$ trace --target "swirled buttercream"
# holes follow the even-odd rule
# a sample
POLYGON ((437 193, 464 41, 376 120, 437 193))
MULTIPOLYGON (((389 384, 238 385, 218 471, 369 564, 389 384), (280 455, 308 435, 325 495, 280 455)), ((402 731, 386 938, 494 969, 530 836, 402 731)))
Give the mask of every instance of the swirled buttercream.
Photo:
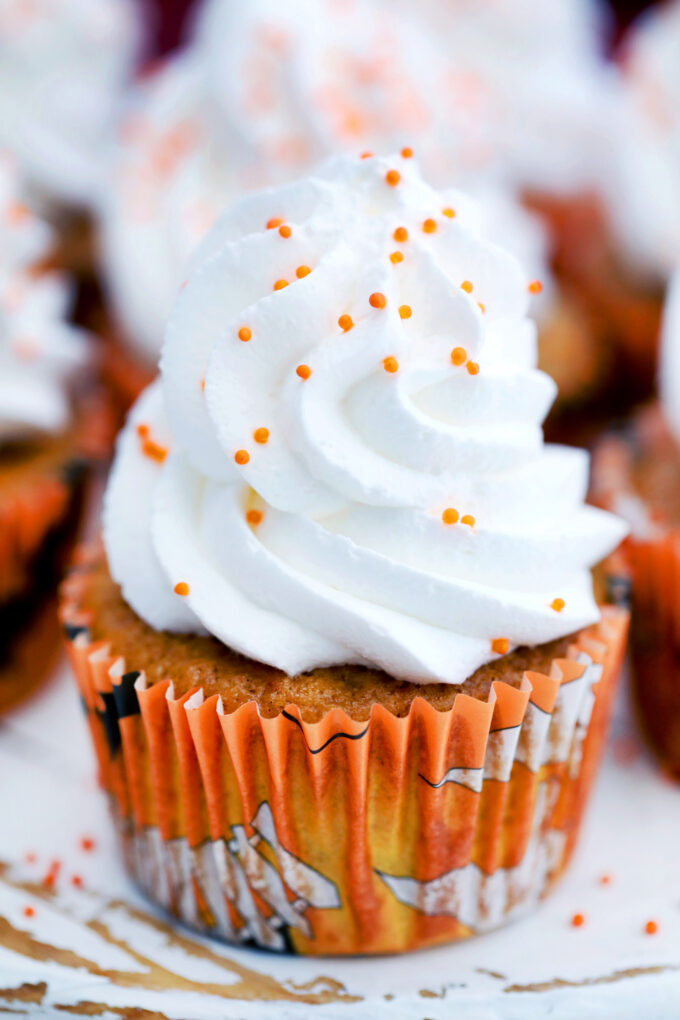
POLYGON ((119 440, 105 507, 105 541, 112 573, 131 606, 155 628, 208 632, 242 653, 294 674, 323 664, 375 664, 398 678, 459 683, 501 648, 542 643, 597 620, 589 568, 616 544, 625 530, 616 518, 583 504, 589 464, 585 452, 543 444, 541 424, 556 391, 551 379, 536 369, 536 329, 528 317, 528 282, 515 258, 484 239, 474 204, 461 193, 439 194, 423 182, 412 160, 338 157, 305 180, 240 199, 218 222, 194 255, 193 268, 168 320, 160 378, 139 400, 119 440))

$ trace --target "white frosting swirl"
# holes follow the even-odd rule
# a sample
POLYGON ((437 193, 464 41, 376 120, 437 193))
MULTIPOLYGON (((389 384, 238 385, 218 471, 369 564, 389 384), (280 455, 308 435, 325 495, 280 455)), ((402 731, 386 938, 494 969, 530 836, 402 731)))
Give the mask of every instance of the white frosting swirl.
POLYGON ((92 201, 99 187, 105 149, 124 87, 129 83, 139 43, 138 25, 133 0, 0 0, 0 145, 9 148, 19 160, 23 174, 43 197, 79 204, 92 201))
POLYGON ((642 17, 628 39, 622 70, 625 93, 625 130, 620 133, 620 143, 612 162, 613 176, 611 195, 612 217, 626 254, 634 265, 658 277, 666 278, 680 260, 680 0, 672 0, 642 17))
POLYGON ((52 242, 51 230, 44 222, 35 217, 24 201, 18 187, 14 166, 6 156, 0 159, 0 442, 23 437, 37 431, 56 432, 68 425, 71 414, 68 384, 89 358, 84 334, 66 321, 72 293, 66 279, 61 273, 39 271, 38 263, 47 253, 52 242))
POLYGON ((168 324, 159 380, 142 395, 121 435, 106 500, 104 535, 111 570, 129 603, 151 626, 180 631, 207 631, 238 651, 292 673, 337 663, 373 664, 402 679, 459 683, 494 655, 491 641, 540 644, 597 620, 589 569, 624 535, 621 521, 583 504, 589 460, 582 451, 543 445, 541 423, 556 392, 553 382, 536 368, 535 328, 527 317, 527 281, 514 258, 482 238, 473 203, 460 193, 441 195, 423 183, 411 159, 349 159, 341 156, 304 181, 242 199, 223 216, 202 245, 168 324), (444 511, 456 508, 458 523, 445 523, 444 511), (407 228, 408 241, 394 240, 398 227, 407 228), (393 186, 386 179, 390 169, 402 175, 393 186), (177 583, 188 585, 186 597, 173 591, 177 583))
POLYGON ((672 275, 666 296, 661 331, 659 377, 659 391, 665 417, 671 428, 676 439, 680 444, 680 265, 672 275))

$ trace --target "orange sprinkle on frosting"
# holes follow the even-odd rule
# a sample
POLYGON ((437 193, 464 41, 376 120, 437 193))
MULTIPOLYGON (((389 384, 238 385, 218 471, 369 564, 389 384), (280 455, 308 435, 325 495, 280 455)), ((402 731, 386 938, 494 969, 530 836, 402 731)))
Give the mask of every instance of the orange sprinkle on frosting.
POLYGON ((581 913, 575 913, 571 919, 571 925, 575 927, 580 927, 584 925, 585 921, 585 916, 581 913))
POLYGON ((366 151, 361 153, 360 157, 361 159, 365 159, 372 158, 374 154, 375 153, 368 151, 366 151))
POLYGON ((565 605, 564 599, 560 598, 556 598, 550 603, 550 608, 556 612, 560 612, 564 609, 565 605))
POLYGON ((393 251, 389 257, 391 262, 395 264, 403 262, 404 255, 399 251, 393 251))
POLYGON ((373 292, 369 297, 369 303, 373 308, 377 308, 381 309, 385 307, 387 302, 386 298, 384 294, 380 292, 373 292))
POLYGON ((249 341, 252 337, 252 332, 250 328, 246 326, 242 326, 238 331, 238 338, 243 342, 249 341))
POLYGON ((309 275, 312 271, 310 267, 306 265, 299 265, 296 270, 296 278, 301 279, 309 275))
POLYGON ((612 875, 605 873, 600 877, 599 882, 602 885, 607 885, 611 884, 612 880, 612 875))
POLYGON ((482 314, 485 314, 485 305, 482 303, 481 302, 477 302, 479 308, 482 314))
POLYGON ((255 441, 259 444, 267 444, 269 437, 269 430, 264 427, 258 427, 253 433, 253 437, 255 441))
POLYGON ((35 910, 32 906, 28 905, 23 908, 23 913, 26 918, 32 918, 35 914, 35 910))
POLYGON ((178 595, 184 597, 188 595, 190 590, 189 586, 186 582, 178 582, 174 587, 174 592, 178 595))
POLYGON ((289 284, 287 280, 280 279, 275 282, 273 289, 276 291, 286 288, 289 284))
POLYGON ((145 424, 141 423, 137 425, 136 431, 140 438, 146 438, 149 434, 149 426, 145 424))
POLYGON ((402 319, 409 319, 412 314, 412 308, 408 305, 401 305, 399 308, 399 314, 402 319))
POLYGON ((472 528, 475 524, 475 517, 471 515, 467 514, 461 517, 461 523, 466 525, 472 528))
POLYGON ((385 179, 388 185, 394 187, 399 184, 401 178, 401 174, 396 169, 391 169, 386 172, 385 179))
POLYGON ((390 356, 383 359, 383 366, 385 371, 389 373, 397 373, 399 366, 399 364, 396 358, 390 356))
POLYGON ((408 238, 408 232, 406 228, 402 226, 396 228, 393 234, 393 239, 398 242, 405 242, 408 238))
POLYGON ((350 315, 346 314, 342 314, 338 320, 338 324, 343 331, 346 332, 352 329, 354 324, 352 319, 350 315))
POLYGON ((650 920, 646 922, 644 930, 647 935, 653 935, 657 933, 659 928, 658 923, 654 920, 650 920))
POLYGON ((305 364, 299 364, 296 369, 296 373, 301 379, 305 380, 309 378, 311 374, 311 369, 305 364))
POLYGON ((411 147, 404 147, 401 151, 401 156, 406 159, 413 158, 413 151, 411 147))
POLYGON ((254 525, 258 525, 263 520, 263 515, 261 511, 256 509, 252 509, 247 511, 246 516, 246 520, 249 524, 254 525))
POLYGON ((480 369, 478 363, 472 361, 468 361, 466 365, 467 370, 470 375, 474 376, 478 374, 480 369))
POLYGON ((464 347, 456 347, 452 349, 450 356, 452 363, 457 366, 464 364, 467 359, 467 353, 464 347))
POLYGON ((507 654, 509 647, 509 642, 507 638, 497 638, 491 641, 491 648, 494 653, 501 655, 507 654))
POLYGON ((455 213, 454 209, 450 207, 447 207, 442 210, 442 214, 446 217, 451 219, 455 217, 455 213))
POLYGON ((290 237, 292 232, 290 226, 285 224, 279 227, 279 233, 281 237, 286 239, 290 237))
POLYGON ((437 228, 437 225, 434 219, 428 217, 423 223, 422 228, 424 232, 429 234, 435 232, 437 228))
POLYGON ((269 229, 274 229, 284 223, 282 217, 273 217, 267 221, 266 227, 269 231, 269 229))
POLYGON ((162 464, 167 457, 168 449, 148 438, 144 440, 142 447, 142 451, 144 455, 162 464))
POLYGON ((458 511, 454 508, 446 508, 442 514, 442 522, 448 525, 452 525, 457 523, 459 519, 459 515, 458 511))
POLYGON ((242 466, 248 463, 250 458, 248 453, 245 449, 240 449, 234 454, 234 459, 237 464, 242 466))
POLYGON ((473 289, 473 285, 471 281, 466 280, 461 283, 460 288, 468 294, 472 293, 473 289))
POLYGON ((540 280, 532 280, 528 285, 528 289, 529 293, 534 294, 540 294, 544 288, 540 280))

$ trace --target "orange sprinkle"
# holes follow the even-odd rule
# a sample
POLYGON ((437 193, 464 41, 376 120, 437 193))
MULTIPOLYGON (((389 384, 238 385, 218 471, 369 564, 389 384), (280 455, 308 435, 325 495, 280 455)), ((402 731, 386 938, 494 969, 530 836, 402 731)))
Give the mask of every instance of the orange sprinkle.
POLYGON ((76 874, 71 877, 71 884, 75 887, 80 889, 83 885, 83 880, 81 876, 76 874))
POLYGON ((203 393, 205 390, 205 378, 201 379, 201 389, 203 393))
POLYGON ((398 242, 405 242, 408 238, 408 232, 406 228, 402 226, 396 228, 393 234, 393 239, 398 242))
POLYGON ((404 147, 401 151, 401 156, 406 159, 413 158, 413 152, 412 148, 408 147, 404 147))
POLYGON ((403 305, 399 307, 399 314, 402 319, 409 319, 412 314, 412 308, 408 305, 403 305))
POLYGON ((266 444, 269 438, 269 430, 264 427, 259 427, 253 432, 253 437, 256 442, 260 444, 266 444))
POLYGON ((396 169, 391 169, 385 174, 385 179, 388 184, 393 187, 399 183, 401 179, 401 175, 396 169))
POLYGON ((559 613, 564 609, 565 605, 564 599, 560 598, 556 598, 550 603, 550 608, 559 613))
POLYGON ((249 341, 252 337, 252 332, 250 328, 246 326, 242 326, 238 331, 238 338, 243 342, 249 341))
POLYGON ((310 274, 312 270, 309 266, 305 265, 299 265, 296 270, 296 276, 299 280, 303 278, 310 274))
POLYGON ((645 933, 649 935, 653 935, 657 933, 659 927, 657 922, 653 920, 650 920, 646 922, 644 929, 645 933))
POLYGON ((443 511, 442 516, 442 520, 444 524, 451 525, 457 523, 459 519, 459 515, 458 511, 454 508, 448 508, 443 511))
POLYGON ((311 369, 305 364, 299 364, 296 369, 296 373, 301 379, 305 380, 309 378, 311 374, 311 369))
POLYGON ((279 227, 279 233, 281 237, 285 238, 289 238, 292 232, 290 226, 284 224, 279 227))
POLYGON ((189 585, 185 582, 178 582, 174 587, 174 593, 180 596, 185 597, 189 594, 189 585))
POLYGON ((163 462, 167 456, 167 448, 161 446, 150 439, 145 439, 142 445, 142 450, 144 454, 151 459, 155 460, 159 463, 163 462))
POLYGON ((584 925, 585 921, 585 916, 581 913, 576 913, 571 917, 571 922, 572 926, 576 927, 580 927, 584 925))
POLYGON ((352 329, 354 324, 352 318, 347 314, 342 314, 338 320, 338 324, 342 330, 346 332, 352 329))
POLYGON ((140 423, 137 427, 137 433, 140 438, 146 438, 149 434, 149 426, 145 424, 140 423))
POLYGON ((234 458, 235 462, 241 466, 247 464, 249 461, 249 455, 247 451, 243 449, 240 449, 235 453, 234 458))
POLYGON ((451 219, 455 217, 455 212, 451 207, 447 207, 442 210, 442 214, 446 217, 451 219))
POLYGON ((380 292, 373 292, 369 297, 369 303, 372 307, 377 308, 384 308, 387 302, 384 294, 380 292))
POLYGON ((385 371, 389 373, 397 373, 399 366, 397 359, 391 356, 388 356, 383 361, 383 366, 385 371))
POLYGON ((249 524, 254 525, 258 525, 262 520, 263 516, 262 512, 256 509, 252 509, 247 511, 246 515, 246 519, 249 524))
POLYGON ((28 905, 23 908, 23 913, 26 918, 32 918, 35 914, 35 910, 32 906, 28 905))
POLYGON ((466 365, 467 370, 469 374, 473 376, 478 374, 480 369, 478 363, 472 361, 468 361, 466 365))
POLYGON ((603 874, 598 881, 602 885, 607 885, 611 884, 612 880, 612 876, 609 874, 603 874))
POLYGON ((467 353, 464 347, 456 347, 452 349, 450 357, 453 364, 457 366, 464 364, 467 358, 467 353))
POLYGON ((404 257, 402 253, 398 251, 393 251, 389 257, 391 262, 395 264, 402 262, 404 257))
POLYGON ((422 228, 425 233, 433 233, 437 230, 437 225, 434 219, 428 218, 423 222, 423 226, 422 228))
POLYGON ((485 314, 485 305, 482 303, 481 302, 477 302, 479 308, 482 314, 485 314))
POLYGON ((460 288, 469 294, 473 292, 473 284, 468 280, 466 280, 461 283, 460 288))
POLYGON ((543 287, 541 281, 537 280, 532 280, 528 285, 528 289, 529 293, 534 294, 541 294, 543 287))
POLYGON ((275 282, 273 289, 276 291, 283 289, 289 285, 287 280, 280 279, 275 282))
POLYGON ((266 229, 273 229, 279 226, 283 223, 283 219, 280 217, 274 217, 269 219, 266 225, 266 229))
POLYGON ((492 640, 491 645, 492 652, 501 655, 507 654, 509 647, 509 642, 507 638, 499 638, 492 640))
POLYGON ((81 838, 80 844, 82 851, 89 852, 95 849, 95 842, 93 838, 86 836, 81 838))
POLYGON ((475 524, 475 519, 473 515, 465 514, 461 519, 461 523, 467 525, 472 528, 475 524))
POLYGON ((374 154, 372 153, 374 152, 366 151, 362 153, 361 153, 360 157, 361 159, 365 159, 372 158, 374 154))

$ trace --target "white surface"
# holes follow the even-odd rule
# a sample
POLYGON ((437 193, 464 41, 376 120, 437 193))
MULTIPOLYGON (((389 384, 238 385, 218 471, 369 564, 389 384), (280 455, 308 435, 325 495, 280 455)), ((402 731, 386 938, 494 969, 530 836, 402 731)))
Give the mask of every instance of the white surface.
POLYGON ((659 773, 635 738, 622 695, 605 762, 574 865, 554 895, 531 916, 502 931, 461 944, 402 957, 346 960, 302 959, 222 946, 153 924, 153 914, 126 880, 118 858, 104 798, 95 785, 89 738, 74 685, 64 670, 29 704, 0 721, 0 858, 10 865, 0 876, 0 1009, 34 1017, 64 1017, 61 1007, 85 1001, 106 1004, 100 1016, 126 1015, 126 1007, 143 1008, 177 1020, 205 1018, 443 1018, 530 1018, 617 1017, 671 1018, 680 1015, 680 857, 677 853, 679 790, 659 773), (269 1001, 234 998, 236 984, 243 979, 243 970, 271 976, 282 993, 269 1001), (39 942, 73 951, 59 961, 35 959, 7 936, 7 920, 16 932, 29 932, 39 942), (63 862, 54 897, 25 883, 42 879, 54 858, 63 862), (8 996, 3 990, 44 983, 31 1004, 8 996), (337 1001, 311 1006, 308 996, 326 988, 337 1001), (79 844, 83 835, 95 838, 95 851, 86 854, 79 844), (575 911, 586 914, 586 923, 578 929, 569 924, 575 911), (656 936, 645 935, 644 924, 652 918, 660 925, 656 936), (84 889, 73 889, 71 875, 82 875, 84 889), (35 916, 24 917, 25 906, 34 906, 35 916), (611 884, 600 884, 602 874, 612 875, 611 884), (38 855, 34 863, 25 862, 26 852, 38 855), (117 979, 96 972, 116 971, 117 979), (334 990, 329 978, 344 986, 334 990), (131 913, 141 906, 144 916, 131 913))

